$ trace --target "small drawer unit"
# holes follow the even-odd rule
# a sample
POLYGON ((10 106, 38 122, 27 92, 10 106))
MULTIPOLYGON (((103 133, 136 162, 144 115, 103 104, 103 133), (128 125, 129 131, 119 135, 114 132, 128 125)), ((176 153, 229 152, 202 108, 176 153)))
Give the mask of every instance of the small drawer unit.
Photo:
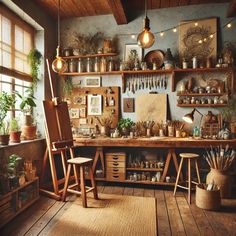
POLYGON ((119 181, 117 182, 123 181, 125 180, 126 172, 125 174, 126 166, 126 154, 123 152, 109 152, 107 153, 106 154, 106 179, 109 181, 119 181))

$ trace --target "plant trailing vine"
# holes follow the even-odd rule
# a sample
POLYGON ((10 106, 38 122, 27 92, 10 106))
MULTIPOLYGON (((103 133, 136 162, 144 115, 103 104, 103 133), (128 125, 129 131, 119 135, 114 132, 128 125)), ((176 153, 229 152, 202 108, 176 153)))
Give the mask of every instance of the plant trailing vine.
POLYGON ((29 63, 30 63, 32 80, 32 86, 31 84, 32 94, 37 88, 37 84, 39 80, 39 67, 41 63, 42 58, 42 54, 35 48, 33 49, 31 49, 27 57, 29 63))

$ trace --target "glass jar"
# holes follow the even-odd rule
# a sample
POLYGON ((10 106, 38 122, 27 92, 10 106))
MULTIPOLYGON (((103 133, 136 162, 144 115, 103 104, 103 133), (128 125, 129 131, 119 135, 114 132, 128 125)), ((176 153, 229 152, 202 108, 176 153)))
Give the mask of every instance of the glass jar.
POLYGON ((88 72, 92 72, 92 62, 90 58, 87 58, 86 71, 88 72))
POLYGON ((114 64, 112 58, 110 58, 108 64, 108 71, 110 71, 110 72, 114 70, 114 64))
POLYGON ((106 69, 107 66, 107 63, 106 58, 102 57, 100 63, 100 72, 106 72, 107 71, 107 67, 106 69))
POLYGON ((72 58, 69 62, 69 72, 76 72, 76 64, 74 60, 72 58))
POLYGON ((95 57, 94 66, 94 72, 99 72, 100 70, 100 65, 99 58, 97 57, 95 57))
POLYGON ((79 58, 77 64, 77 72, 79 73, 83 72, 83 65, 82 60, 83 59, 79 58))

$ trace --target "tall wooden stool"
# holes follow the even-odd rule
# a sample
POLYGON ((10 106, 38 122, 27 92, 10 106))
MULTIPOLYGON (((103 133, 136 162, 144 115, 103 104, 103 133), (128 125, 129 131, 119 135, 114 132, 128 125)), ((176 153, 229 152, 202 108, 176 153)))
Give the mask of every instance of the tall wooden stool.
POLYGON ((82 196, 82 204, 84 208, 87 208, 87 198, 86 194, 91 191, 93 191, 94 197, 94 199, 98 199, 96 183, 94 177, 92 169, 93 161, 94 160, 89 158, 83 157, 75 157, 77 158, 72 158, 67 161, 68 165, 68 167, 65 182, 64 189, 62 197, 62 200, 65 201, 67 192, 78 194, 82 196), (91 180, 92 187, 89 187, 85 186, 85 167, 88 167, 89 171, 89 175, 91 180), (73 166, 75 178, 75 184, 68 186, 69 184, 71 169, 72 165, 73 166), (79 178, 78 167, 80 171, 80 184, 79 182, 79 178), (80 191, 74 189, 75 187, 79 188, 80 186, 80 191))
POLYGON ((197 160, 199 156, 198 154, 192 153, 181 153, 180 155, 181 159, 180 164, 178 171, 175 185, 174 190, 174 196, 175 196, 177 188, 178 187, 189 190, 188 191, 188 201, 190 205, 191 203, 191 183, 192 183, 196 184, 201 183, 200 178, 198 164, 197 160), (188 178, 187 183, 188 181, 188 187, 183 186, 178 184, 181 171, 182 170, 183 160, 187 160, 188 162, 188 178), (191 180, 191 161, 193 161, 195 162, 195 166, 198 180, 198 183, 194 181, 191 180))

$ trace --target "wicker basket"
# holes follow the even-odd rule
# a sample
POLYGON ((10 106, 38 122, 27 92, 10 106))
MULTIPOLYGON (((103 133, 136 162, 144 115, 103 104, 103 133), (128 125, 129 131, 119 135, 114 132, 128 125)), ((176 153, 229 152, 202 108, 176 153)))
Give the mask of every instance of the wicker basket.
POLYGON ((220 189, 208 191, 207 189, 206 191, 206 185, 200 184, 198 184, 196 188, 196 205, 200 208, 207 210, 217 210, 220 208, 221 204, 220 189))

